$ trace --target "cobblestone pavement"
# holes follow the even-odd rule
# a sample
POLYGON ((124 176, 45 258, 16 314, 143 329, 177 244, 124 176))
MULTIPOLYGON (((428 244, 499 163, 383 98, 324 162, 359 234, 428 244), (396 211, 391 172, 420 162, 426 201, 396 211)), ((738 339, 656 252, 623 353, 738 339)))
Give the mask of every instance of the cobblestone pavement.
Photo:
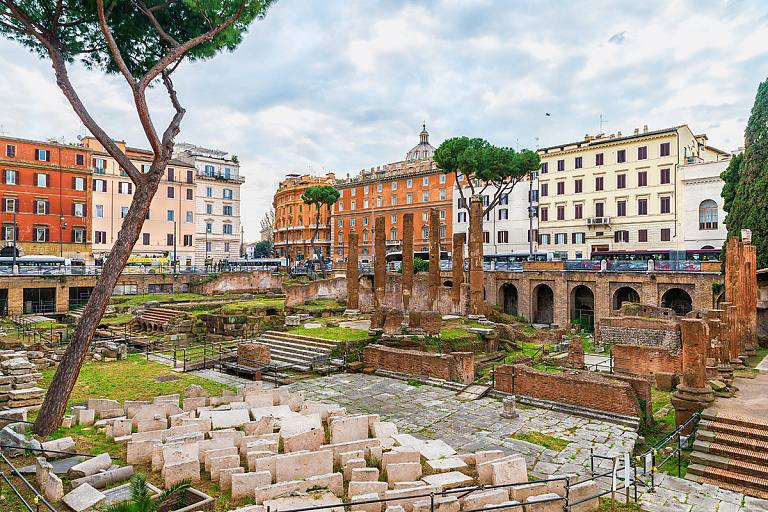
MULTIPOLYGON (((425 439, 442 439, 461 453, 495 448, 508 453, 520 453, 526 458, 531 478, 572 473, 588 476, 590 469, 590 449, 595 455, 616 456, 632 451, 637 435, 631 428, 535 408, 518 408, 520 418, 513 420, 501 418, 502 400, 486 398, 468 402, 455 400, 455 392, 432 386, 412 386, 403 381, 382 377, 357 374, 337 374, 299 382, 288 387, 293 391, 304 390, 306 399, 338 403, 352 413, 379 414, 383 420, 396 423, 400 431, 425 439), (568 442, 567 446, 559 451, 512 437, 519 437, 529 432, 537 432, 568 442)), ((642 508, 647 511, 726 512, 737 510, 768 511, 768 501, 754 499, 709 485, 702 485, 657 473, 655 493, 638 493, 642 508)), ((605 479, 597 484, 605 490, 610 489, 610 483, 605 479)), ((607 470, 612 462, 604 461, 598 467, 607 470)))

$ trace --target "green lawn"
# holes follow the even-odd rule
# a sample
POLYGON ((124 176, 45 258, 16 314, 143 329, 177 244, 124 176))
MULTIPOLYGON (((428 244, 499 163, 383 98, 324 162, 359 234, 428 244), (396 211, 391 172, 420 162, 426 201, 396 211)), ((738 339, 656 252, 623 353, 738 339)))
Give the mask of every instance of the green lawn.
POLYGON ((338 327, 324 327, 309 329, 305 329, 303 324, 293 328, 288 331, 290 333, 332 340, 343 341, 359 341, 368 338, 368 331, 364 330, 338 327))
POLYGON ((174 293, 170 294, 149 294, 137 295, 113 296, 122 306, 135 305, 140 305, 148 301, 159 301, 161 302, 168 301, 169 297, 173 297, 174 301, 185 301, 197 299, 210 299, 211 297, 199 294, 189 293, 174 293))

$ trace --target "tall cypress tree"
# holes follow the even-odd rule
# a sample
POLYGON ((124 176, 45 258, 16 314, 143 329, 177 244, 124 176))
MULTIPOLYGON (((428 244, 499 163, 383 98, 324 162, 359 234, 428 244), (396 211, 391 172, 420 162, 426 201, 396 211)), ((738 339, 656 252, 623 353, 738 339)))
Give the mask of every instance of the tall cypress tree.
POLYGON ((733 158, 728 167, 720 176, 725 181, 723 189, 724 208, 727 213, 725 220, 729 235, 739 235, 741 229, 752 229, 752 243, 757 247, 757 268, 768 268, 768 86, 768 80, 760 84, 745 133, 745 152, 733 158))

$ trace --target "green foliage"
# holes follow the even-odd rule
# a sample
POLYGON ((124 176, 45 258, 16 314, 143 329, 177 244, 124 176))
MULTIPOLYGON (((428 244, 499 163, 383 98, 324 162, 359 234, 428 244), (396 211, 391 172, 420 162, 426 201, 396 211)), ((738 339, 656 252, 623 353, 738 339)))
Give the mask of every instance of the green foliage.
POLYGON ((179 508, 183 508, 184 504, 183 502, 184 492, 191 487, 191 480, 183 480, 175 484, 170 486, 160 494, 153 500, 147 482, 147 478, 145 474, 141 473, 137 473, 132 476, 130 482, 130 499, 126 501, 110 505, 107 509, 108 512, 153 512, 157 511, 159 507, 167 501, 176 493, 180 493, 180 499, 179 508))
POLYGON ((764 81, 758 88, 754 105, 745 132, 746 149, 742 155, 733 156, 728 167, 721 176, 724 182, 722 193, 724 200, 724 209, 727 213, 725 220, 729 236, 738 236, 742 229, 752 229, 752 243, 756 246, 757 258, 757 268, 764 268, 768 266, 768 126, 768 81, 764 81))
MULTIPOLYGON (((413 270, 414 274, 421 272, 429 272, 429 260, 423 260, 420 258, 414 258, 413 265, 413 270)), ((402 273, 402 265, 397 271, 398 273, 402 273)))
POLYGON ((257 243, 254 247, 254 256, 257 258, 268 258, 272 253, 272 243, 268 240, 264 240, 257 243))
POLYGON ((314 205, 318 208, 322 205, 326 205, 330 206, 336 203, 340 196, 340 193, 333 187, 329 185, 319 185, 306 188, 301 197, 305 204, 314 205))
MULTIPOLYGON (((72 62, 79 55, 86 66, 114 73, 120 72, 99 26, 97 0, 62 0, 60 10, 41 2, 13 2, 21 13, 14 13, 4 5, 0 9, 0 34, 23 45, 44 58, 49 58, 49 49, 26 29, 25 21, 33 23, 46 35, 51 34, 46 39, 61 52, 65 60, 72 62)), ((223 51, 234 51, 241 42, 244 34, 253 21, 264 17, 269 6, 275 0, 245 0, 238 2, 215 0, 166 2, 162 0, 145 0, 144 4, 150 9, 155 8, 153 15, 166 34, 177 42, 182 43, 203 35, 216 25, 221 24, 237 14, 242 5, 242 12, 237 20, 208 40, 189 49, 184 56, 191 61, 208 59, 223 51)), ((171 42, 156 30, 149 16, 142 12, 135 2, 122 1, 118 2, 105 2, 106 23, 129 70, 135 76, 143 75, 156 64, 165 53, 172 48, 171 42)))

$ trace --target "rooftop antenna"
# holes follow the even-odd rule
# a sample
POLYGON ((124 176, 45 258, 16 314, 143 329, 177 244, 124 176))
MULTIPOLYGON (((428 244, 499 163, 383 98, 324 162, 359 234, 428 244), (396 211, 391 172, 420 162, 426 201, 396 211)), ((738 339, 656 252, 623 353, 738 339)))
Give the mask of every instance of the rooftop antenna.
POLYGON ((5 132, 2 124, 0 124, 0 136, 4 136, 6 132, 5 132))
POLYGON ((81 140, 87 136, 87 130, 81 120, 80 122, 80 128, 79 135, 78 139, 81 140))
POLYGON ((610 122, 608 121, 603 119, 603 115, 601 113, 599 117, 600 120, 599 125, 600 123, 599 133, 602 134, 603 132, 603 124, 610 122))
POLYGON ((539 136, 535 137, 535 144, 537 150, 539 147, 539 137, 537 137, 539 136))

